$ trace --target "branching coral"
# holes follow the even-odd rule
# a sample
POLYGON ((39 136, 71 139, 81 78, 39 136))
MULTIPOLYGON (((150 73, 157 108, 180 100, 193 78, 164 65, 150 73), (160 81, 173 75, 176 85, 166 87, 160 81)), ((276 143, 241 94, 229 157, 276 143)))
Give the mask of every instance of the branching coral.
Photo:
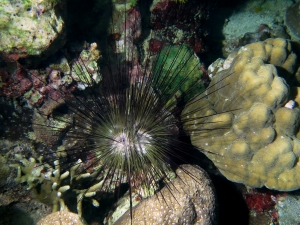
POLYGON ((51 168, 48 164, 43 164, 39 166, 38 165, 41 161, 41 159, 37 160, 33 158, 27 159, 22 156, 23 155, 16 154, 15 157, 18 162, 19 160, 19 163, 13 164, 11 164, 11 166, 17 168, 17 174, 16 181, 20 183, 24 183, 25 181, 28 185, 28 188, 26 189, 30 190, 34 188, 39 184, 42 183, 45 178, 45 176, 42 172, 42 170, 46 169, 51 168))
POLYGON ((294 96, 290 95, 290 87, 285 80, 296 80, 293 74, 297 65, 296 56, 289 41, 282 39, 267 39, 266 41, 254 43, 241 48, 230 67, 215 74, 210 85, 205 93, 190 101, 182 114, 185 129, 191 136, 191 142, 205 153, 228 179, 254 187, 260 187, 265 186, 271 189, 282 190, 294 190, 300 188, 300 157, 299 108, 293 106, 294 96))
POLYGON ((53 212, 64 210, 68 211, 68 207, 65 202, 71 196, 75 196, 77 203, 77 211, 79 216, 82 216, 82 201, 86 198, 97 208, 99 205, 98 201, 92 197, 96 195, 96 191, 99 190, 103 183, 103 181, 90 186, 89 188, 82 189, 78 189, 78 184, 82 184, 88 178, 92 175, 88 173, 79 173, 78 170, 82 165, 81 160, 78 160, 75 165, 70 168, 70 171, 61 172, 60 162, 57 159, 54 163, 54 168, 47 164, 38 163, 34 158, 26 159, 19 155, 16 155, 21 164, 13 164, 12 166, 18 168, 18 174, 16 181, 22 183, 26 182, 29 186, 28 189, 32 189, 36 198, 43 202, 52 206, 53 212), (66 196, 67 192, 72 192, 73 194, 66 196))

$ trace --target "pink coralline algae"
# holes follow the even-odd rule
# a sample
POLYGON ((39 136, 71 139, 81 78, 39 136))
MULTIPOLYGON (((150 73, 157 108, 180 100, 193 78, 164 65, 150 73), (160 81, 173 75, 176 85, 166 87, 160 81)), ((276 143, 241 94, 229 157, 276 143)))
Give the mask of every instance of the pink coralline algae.
POLYGON ((244 194, 245 199, 247 206, 249 210, 253 210, 257 213, 260 213, 274 209, 276 202, 274 201, 274 197, 272 197, 272 195, 268 193, 260 193, 256 192, 254 193, 248 193, 244 194))
POLYGON ((140 12, 136 9, 135 8, 131 8, 128 12, 128 16, 124 24, 123 23, 123 28, 124 30, 128 30, 133 38, 134 39, 140 37, 141 33, 141 16, 140 12))
POLYGON ((32 81, 27 77, 28 75, 25 70, 21 69, 22 68, 17 68, 13 75, 10 75, 8 72, 4 71, 0 71, 0 88, 1 86, 0 96, 14 97, 18 97, 23 95, 26 91, 30 90, 32 86, 32 81))
POLYGON ((149 52, 150 50, 151 54, 155 54, 159 52, 166 44, 166 42, 165 41, 161 41, 154 38, 151 38, 149 42, 149 52))
POLYGON ((45 115, 49 115, 59 104, 64 95, 66 95, 74 90, 70 87, 66 87, 65 82, 63 82, 59 71, 49 70, 49 75, 45 74, 45 71, 33 70, 29 70, 23 68, 17 63, 13 71, 14 72, 0 71, 0 96, 12 98, 23 97, 28 100, 28 103, 39 107, 42 106, 40 110, 44 111, 45 115))

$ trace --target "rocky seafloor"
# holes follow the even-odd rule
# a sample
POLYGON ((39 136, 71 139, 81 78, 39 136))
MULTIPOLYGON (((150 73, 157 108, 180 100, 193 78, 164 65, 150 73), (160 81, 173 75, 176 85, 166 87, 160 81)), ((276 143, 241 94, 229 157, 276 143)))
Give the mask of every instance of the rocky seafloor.
MULTIPOLYGON (((134 81, 138 80, 145 63, 140 60, 141 56, 157 54, 167 42, 177 45, 186 45, 200 62, 201 78, 194 75, 193 79, 202 79, 208 90, 221 79, 228 81, 228 85, 211 94, 207 100, 199 96, 199 102, 207 107, 197 112, 209 116, 212 110, 219 112, 225 109, 229 112, 241 108, 233 117, 230 113, 198 120, 197 114, 192 122, 183 122, 183 127, 191 137, 191 143, 199 149, 205 150, 198 163, 202 169, 185 165, 183 170, 203 181, 200 185, 188 176, 180 176, 180 169, 170 176, 178 176, 182 179, 174 179, 169 187, 159 191, 161 198, 152 194, 134 195, 133 221, 140 224, 249 224, 253 225, 274 224, 300 224, 299 210, 300 206, 300 139, 299 97, 300 75, 300 33, 298 21, 300 17, 300 1, 285 0, 209 1, 200 2, 195 0, 177 1, 165 0, 143 1, 121 0, 107 1, 96 0, 87 2, 66 0, 43 0, 11 1, 5 0, 0 3, 0 137, 0 224, 54 224, 57 219, 63 224, 69 224, 70 217, 73 224, 130 224, 131 218, 126 212, 129 204, 125 197, 120 199, 112 212, 108 206, 114 197, 114 185, 107 184, 107 193, 103 194, 98 188, 104 183, 100 181, 91 184, 88 175, 83 171, 75 178, 74 171, 92 162, 87 159, 67 168, 52 156, 66 157, 70 146, 77 146, 77 141, 65 136, 71 128, 71 114, 62 113, 65 99, 90 87, 85 74, 90 74, 96 83, 101 83, 105 76, 104 60, 110 56, 105 53, 105 49, 112 46, 116 47, 115 52, 121 55, 120 62, 130 62, 133 66, 131 72, 134 81), (218 130, 217 124, 207 135, 189 133, 197 124, 212 123, 221 120, 227 129, 218 130), (50 124, 49 128, 40 124, 50 124)), ((183 115, 189 115, 199 105, 191 104, 183 110, 183 115)))

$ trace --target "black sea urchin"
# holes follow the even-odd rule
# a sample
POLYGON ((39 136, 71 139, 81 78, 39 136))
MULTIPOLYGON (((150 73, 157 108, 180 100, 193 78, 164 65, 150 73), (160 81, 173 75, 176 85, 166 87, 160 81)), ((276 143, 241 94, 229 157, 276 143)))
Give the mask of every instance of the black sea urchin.
MULTIPOLYGON (((85 84, 86 90, 68 95, 64 92, 59 92, 71 115, 72 120, 58 119, 67 124, 68 130, 63 140, 63 148, 58 149, 54 158, 56 166, 74 168, 80 164, 81 168, 77 176, 81 176, 84 171, 89 180, 89 185, 79 184, 85 188, 97 183, 100 191, 107 192, 115 189, 120 191, 122 184, 127 183, 130 197, 130 209, 132 210, 134 192, 146 197, 159 190, 162 185, 168 185, 174 174, 174 170, 191 156, 187 149, 188 144, 181 140, 185 136, 181 126, 180 113, 187 100, 198 94, 203 92, 205 84, 201 78, 202 73, 199 69, 199 60, 192 50, 185 44, 174 45, 167 42, 154 39, 154 34, 145 42, 149 47, 143 52, 141 47, 140 52, 144 53, 138 56, 134 49, 134 28, 138 16, 133 8, 130 15, 125 16, 124 33, 111 33, 110 37, 114 42, 107 53, 103 54, 106 64, 101 71, 102 80, 98 83, 95 79, 90 64, 86 63, 87 59, 82 54, 74 64, 71 73, 80 74, 80 80, 85 84), (130 26, 128 30, 126 26, 130 26)), ((48 126, 54 130, 61 130, 57 125, 35 123, 33 127, 39 127, 40 131, 48 126)), ((96 45, 92 45, 87 53, 87 57, 92 57, 96 45)), ((214 87, 208 90, 208 94, 216 89, 222 88, 221 80, 218 87, 214 87)), ((46 159, 50 154, 44 153, 46 159)), ((166 28, 163 33, 169 33, 166 28)), ((52 97, 52 101, 59 101, 52 97)), ((90 192, 87 188, 86 193, 90 192)))

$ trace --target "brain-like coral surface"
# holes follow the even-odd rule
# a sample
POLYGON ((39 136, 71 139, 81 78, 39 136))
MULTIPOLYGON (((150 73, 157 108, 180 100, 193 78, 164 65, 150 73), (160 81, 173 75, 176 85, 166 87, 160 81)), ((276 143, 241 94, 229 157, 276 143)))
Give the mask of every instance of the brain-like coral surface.
POLYGON ((40 220, 37 224, 40 225, 52 225, 56 224, 67 225, 82 225, 86 223, 77 215, 77 214, 66 211, 59 211, 50 214, 44 218, 40 220))
POLYGON ((205 225, 214 224, 215 220, 215 200, 214 189, 211 181, 206 173, 203 169, 190 165, 183 165, 175 171, 178 176, 172 183, 165 187, 155 195, 141 202, 137 207, 133 209, 133 221, 131 221, 130 213, 128 212, 123 215, 115 224, 173 224, 197 224, 205 225))
POLYGON ((230 67, 218 72, 213 76, 212 81, 206 92, 189 102, 182 113, 182 119, 184 123, 184 129, 190 134, 192 143, 207 155, 229 180, 240 182, 252 187, 260 187, 265 186, 271 189, 282 190, 294 190, 300 188, 300 166, 299 159, 300 155, 299 110, 296 102, 298 98, 289 93, 294 87, 290 87, 286 81, 295 85, 297 81, 293 74, 297 66, 297 56, 292 50, 291 43, 283 39, 266 39, 268 40, 247 45, 239 50, 230 67))

